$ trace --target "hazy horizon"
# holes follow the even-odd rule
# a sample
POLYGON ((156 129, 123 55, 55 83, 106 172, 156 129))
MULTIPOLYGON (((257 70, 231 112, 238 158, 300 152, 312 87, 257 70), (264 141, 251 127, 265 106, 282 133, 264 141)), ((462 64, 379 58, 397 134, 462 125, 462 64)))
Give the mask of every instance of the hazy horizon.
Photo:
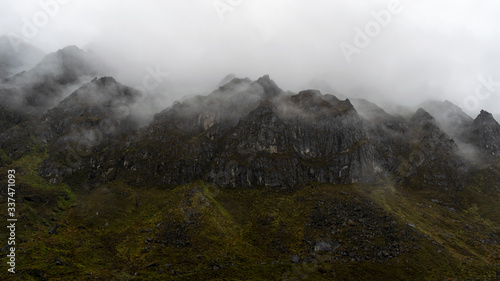
POLYGON ((66 0, 18 1, 2 0, 0 34, 20 37, 49 54, 68 45, 75 45, 85 50, 91 49, 106 60, 117 70, 114 75, 120 82, 132 86, 140 84, 149 67, 170 74, 162 80, 159 89, 165 93, 169 103, 185 96, 212 91, 219 81, 229 73, 254 80, 268 73, 282 89, 297 92, 307 88, 314 79, 349 97, 361 97, 379 103, 390 102, 410 106, 416 105, 426 100, 449 100, 458 105, 466 104, 464 109, 470 116, 476 116, 482 108, 497 115, 500 111, 499 83, 500 79, 500 52, 496 47, 500 37, 496 27, 500 22, 496 15, 500 8, 500 3, 489 1, 479 3, 443 1, 434 4, 429 1, 345 1, 274 1, 214 0, 197 2, 187 1, 144 1, 139 4, 124 3, 115 0, 106 2, 66 0))

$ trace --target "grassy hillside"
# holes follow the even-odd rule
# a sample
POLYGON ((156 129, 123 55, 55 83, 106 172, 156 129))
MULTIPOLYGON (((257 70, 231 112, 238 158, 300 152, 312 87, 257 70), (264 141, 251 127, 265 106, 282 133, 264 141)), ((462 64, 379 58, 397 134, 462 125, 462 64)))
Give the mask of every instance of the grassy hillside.
MULTIPOLYGON (((38 165, 46 155, 35 151, 0 169, 0 182, 6 182, 7 170, 15 167, 17 171, 17 272, 13 280, 335 280, 498 280, 500 276, 500 162, 492 168, 478 169, 464 190, 456 193, 403 187, 385 182, 375 186, 312 184, 294 191, 262 189, 221 189, 200 181, 177 187, 155 186, 133 188, 119 180, 92 190, 84 185, 52 185, 36 174, 38 165)), ((0 209, 6 210, 6 191, 2 188, 0 209)), ((7 233, 2 230, 0 240, 7 241, 7 233)), ((6 266, 3 262, 1 278, 6 277, 6 266)), ((3 256, 8 248, 2 248, 3 256)))

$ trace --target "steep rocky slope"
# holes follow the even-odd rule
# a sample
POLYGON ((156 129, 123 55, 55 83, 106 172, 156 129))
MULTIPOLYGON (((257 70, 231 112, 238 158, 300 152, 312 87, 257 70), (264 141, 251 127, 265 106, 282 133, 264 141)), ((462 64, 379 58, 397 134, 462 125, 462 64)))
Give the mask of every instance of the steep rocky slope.
POLYGON ((41 117, 41 121, 37 125, 35 134, 40 142, 46 144, 50 157, 40 166, 40 174, 54 183, 82 166, 96 171, 96 158, 102 160, 106 149, 116 138, 135 129, 136 125, 130 118, 131 108, 135 105, 142 94, 135 90, 120 84, 110 77, 104 77, 85 84, 41 117))
POLYGON ((73 90, 81 85, 84 81, 107 72, 106 67, 96 55, 91 52, 85 52, 75 46, 69 46, 47 55, 37 64, 31 68, 6 79, 0 87, 0 95, 2 99, 12 107, 26 114, 32 112, 37 114, 41 114, 58 103, 73 90), (11 92, 5 92, 10 89, 11 92))
POLYGON ((500 126, 497 121, 493 118, 492 114, 486 111, 481 110, 480 114, 475 118, 473 123, 468 134, 469 139, 472 144, 476 145, 479 149, 490 157, 498 158, 500 155, 500 126))
MULTIPOLYGON (((494 279, 500 277, 500 165, 498 158, 499 124, 484 110, 459 137, 491 156, 491 160, 478 164, 468 160, 441 118, 422 108, 407 117, 392 115, 369 101, 343 99, 315 90, 305 90, 298 93, 285 92, 266 75, 255 81, 231 77, 208 96, 198 96, 176 103, 156 115, 151 123, 141 128, 132 113, 142 100, 141 94, 109 77, 89 80, 43 114, 20 116, 8 104, 0 106, 1 125, 6 129, 0 133, 0 181, 7 179, 7 169, 16 169, 18 213, 23 229, 19 234, 19 280, 73 279, 172 280, 252 279, 257 280, 388 280, 441 280, 494 279)), ((83 73, 64 70, 61 75, 46 76, 47 83, 64 83, 61 77, 80 77, 74 83, 87 73, 84 66, 83 73)), ((40 112, 49 105, 34 103, 33 107, 40 112)), ((8 248, 1 244, 1 255, 6 255, 8 248)), ((0 189, 0 197, 7 198, 6 189, 0 189)), ((8 208, 3 199, 0 207, 8 208)), ((1 232, 0 240, 7 241, 1 232)))
POLYGON ((420 105, 424 109, 430 113, 436 120, 441 128, 443 130, 451 137, 458 140, 464 140, 465 136, 472 125, 473 119, 464 112, 456 105, 448 101, 427 101, 420 105))
MULTIPOLYGON (((118 177, 131 177, 137 182, 145 181, 149 183, 174 185, 185 184, 200 179, 223 186, 239 187, 266 186, 276 188, 295 188, 312 181, 334 183, 372 183, 390 176, 413 185, 426 184, 449 189, 461 189, 466 176, 467 166, 454 142, 440 129, 430 114, 421 109, 410 120, 385 114, 383 120, 367 120, 361 117, 349 100, 342 101, 332 95, 324 95, 315 90, 307 90, 294 95, 285 94, 267 75, 254 82, 247 79, 234 79, 206 97, 197 97, 178 103, 158 114, 152 124, 129 136, 127 141, 119 142, 104 154, 100 152, 99 160, 92 158, 83 163, 94 163, 90 166, 81 165, 80 170, 99 174, 95 179, 97 185, 118 177), (146 179, 135 174, 149 175, 146 179), (102 168, 94 172, 96 165, 102 168)), ((71 116, 84 116, 95 119, 94 127, 102 117, 74 94, 41 119, 54 119, 85 132, 88 126, 78 125, 75 119, 60 116, 56 112, 67 112, 71 116), (79 106, 70 106, 70 100, 79 106)), ((50 158, 43 168, 43 175, 58 175, 49 168, 64 164, 57 158, 50 158)), ((66 133, 58 129, 44 131, 67 138, 66 133)), ((49 142, 55 137, 47 136, 40 139, 49 142)), ((76 139, 82 139, 81 135, 75 134, 76 139)), ((65 147, 57 142, 55 147, 65 147)), ((75 92, 86 92, 85 88, 75 92)))

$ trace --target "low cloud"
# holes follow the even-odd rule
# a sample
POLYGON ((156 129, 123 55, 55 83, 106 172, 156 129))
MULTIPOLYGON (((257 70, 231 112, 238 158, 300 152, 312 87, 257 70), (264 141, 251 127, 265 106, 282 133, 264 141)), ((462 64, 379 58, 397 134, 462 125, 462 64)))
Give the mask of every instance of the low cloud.
MULTIPOLYGON (((91 49, 103 56, 116 69, 115 78, 129 86, 140 85, 146 67, 160 65, 163 70, 171 74, 156 90, 167 94, 163 97, 168 105, 186 95, 208 93, 227 73, 234 73, 239 77, 248 77, 254 80, 268 73, 282 89, 298 92, 311 81, 317 79, 328 82, 336 91, 350 97, 362 97, 376 102, 386 101, 408 105, 416 105, 427 99, 449 100, 459 105, 469 96, 474 94, 480 76, 491 76, 494 81, 500 81, 500 52, 497 47, 500 39, 498 27, 500 4, 491 0, 478 3, 459 1, 381 1, 308 1, 219 1, 228 5, 222 20, 212 1, 159 1, 151 0, 134 3, 119 1, 76 1, 47 0, 43 1, 4 1, 0 15, 0 34, 16 34, 49 53, 68 45, 76 45, 84 49, 91 49), (370 38, 370 44, 354 55, 347 61, 340 47, 342 43, 354 44, 357 29, 363 30, 378 20, 375 15, 396 2, 402 7, 400 12, 392 14, 390 21, 370 38), (38 32, 30 38, 23 35, 23 29, 27 22, 34 24, 38 32), (44 13, 48 16, 46 21, 34 17, 44 13)), ((479 101, 477 108, 467 113, 474 116, 481 108, 500 114, 500 93, 496 91, 487 99, 479 101)))

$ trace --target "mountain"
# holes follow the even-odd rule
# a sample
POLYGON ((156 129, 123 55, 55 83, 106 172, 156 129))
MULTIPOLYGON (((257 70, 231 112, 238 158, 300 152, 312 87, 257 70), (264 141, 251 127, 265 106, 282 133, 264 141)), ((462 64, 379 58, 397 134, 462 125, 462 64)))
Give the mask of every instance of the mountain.
POLYGON ((40 62, 30 69, 19 73, 7 79, 3 85, 3 90, 0 89, 0 95, 13 107, 22 107, 22 111, 27 112, 31 111, 39 114, 44 112, 56 104, 75 89, 83 82, 108 71, 105 65, 96 55, 91 52, 85 52, 75 46, 68 46, 53 53, 46 55, 40 62), (6 91, 12 91, 7 94, 6 91))
MULTIPOLYGON (((30 280, 83 280, 87 279, 120 280, 423 280, 494 280, 499 277, 500 235, 500 163, 498 157, 499 124, 484 110, 472 122, 448 102, 430 102, 404 116, 392 114, 376 104, 362 99, 348 99, 314 89, 306 89, 296 93, 284 92, 267 74, 255 80, 230 76, 208 95, 190 97, 159 112, 149 124, 138 123, 134 114, 143 104, 142 94, 108 76, 84 80, 88 74, 102 69, 88 57, 93 55, 72 47, 53 54, 29 71, 11 79, 12 85, 32 79, 47 84, 75 86, 69 95, 57 94, 52 107, 33 115, 16 115, 17 108, 7 103, 0 105, 1 126, 6 129, 0 132, 0 179, 7 179, 9 170, 16 170, 16 211, 22 224, 19 234, 16 268, 19 278, 30 280), (482 162, 472 161, 464 155, 462 143, 478 148, 482 162), (52 71, 47 65, 61 66, 52 71)), ((30 88, 4 88, 4 93, 30 93, 30 88)), ((0 253, 4 258, 11 252, 5 241, 0 247, 0 253)), ((10 196, 6 188, 0 190, 2 199, 10 196)), ((7 233, 0 233, 0 240, 8 241, 7 233)), ((4 199, 0 207, 8 208, 4 199)))
POLYGON ((71 169, 79 165, 79 155, 75 154, 68 156, 67 151, 72 151, 75 146, 76 152, 86 156, 93 150, 97 153, 112 142, 113 138, 118 138, 123 134, 135 130, 137 125, 131 118, 131 109, 136 105, 142 94, 136 90, 120 84, 113 77, 101 77, 83 85, 53 108, 43 115, 36 129, 36 134, 40 142, 48 144, 48 148, 50 156, 40 167, 40 174, 55 182, 57 177, 61 177, 71 172, 63 168, 71 163, 71 169), (55 159, 62 154, 66 162, 58 163, 55 159), (68 158, 72 156, 76 158, 68 158))
MULTIPOLYGON (((295 189, 311 181, 336 184, 373 183, 391 176, 412 186, 431 185, 447 190, 461 190, 468 165, 459 155, 457 146, 439 127, 431 115, 420 108, 410 121, 384 113, 386 118, 383 124, 373 123, 361 117, 348 99, 340 100, 332 95, 324 95, 316 90, 306 90, 294 95, 285 94, 267 75, 255 81, 235 78, 207 96, 198 96, 176 104, 158 114, 150 125, 142 129, 124 145, 120 143, 114 145, 113 151, 99 159, 89 159, 93 164, 95 160, 103 169, 89 184, 98 185, 116 178, 129 177, 142 184, 167 185, 183 185, 200 179, 225 187, 267 186, 271 188, 295 189), (113 168, 118 163, 123 168, 119 171, 113 168)), ((58 167, 64 163, 52 163, 57 157, 44 161, 43 175, 52 175, 51 181, 58 182, 64 179, 49 167, 58 167)), ((90 173, 94 168, 82 166, 82 170, 90 173)), ((59 107, 67 109, 62 102, 59 107)))
MULTIPOLYGON (((141 95, 138 91, 118 83, 113 77, 103 77, 98 79, 94 79, 90 82, 83 85, 53 108, 41 117, 40 130, 44 136, 40 139, 44 142, 49 143, 56 138, 67 140, 71 137, 72 132, 77 131, 84 131, 91 128, 105 120, 114 123, 124 121, 129 115, 133 104, 138 100, 141 95)), ((123 124, 119 123, 113 125, 121 129, 127 129, 123 124)), ((82 136, 74 136, 76 142, 82 136)))
POLYGON ((490 156, 496 157, 500 157, 500 126, 491 113, 481 110, 480 114, 474 120, 468 136, 472 144, 476 145, 481 151, 490 156))
POLYGON ((471 117, 461 110, 461 108, 454 104, 448 101, 427 101, 420 105, 420 106, 429 112, 436 119, 440 126, 447 134, 456 139, 463 139, 464 135, 470 128, 472 124, 473 120, 471 117))
POLYGON ((321 79, 314 79, 310 81, 302 88, 316 89, 326 94, 330 94, 342 99, 346 99, 347 97, 335 90, 330 83, 325 80, 321 79))
POLYGON ((17 73, 32 67, 42 60, 45 55, 44 52, 34 46, 14 37, 8 36, 0 36, 0 81, 9 77, 17 73))
POLYGON ((362 99, 356 98, 351 100, 354 106, 358 112, 362 117, 375 123, 382 121, 388 120, 393 118, 393 116, 388 113, 383 109, 377 105, 365 99, 362 99))

